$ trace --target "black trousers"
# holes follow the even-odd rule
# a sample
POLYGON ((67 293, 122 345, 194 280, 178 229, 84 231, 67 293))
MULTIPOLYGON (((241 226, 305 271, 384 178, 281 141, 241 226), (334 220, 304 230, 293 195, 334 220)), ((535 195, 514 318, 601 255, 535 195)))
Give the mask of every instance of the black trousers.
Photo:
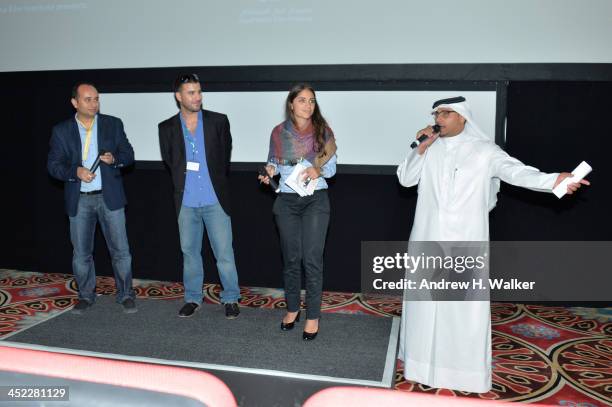
POLYGON ((320 318, 323 275, 323 257, 326 237, 330 216, 330 205, 327 190, 316 190, 312 196, 301 197, 297 194, 291 193, 282 193, 276 198, 273 209, 280 236, 281 248, 283 256, 283 270, 286 302, 288 311, 295 312, 299 310, 300 303, 301 273, 303 264, 305 277, 307 319, 316 319, 320 318))

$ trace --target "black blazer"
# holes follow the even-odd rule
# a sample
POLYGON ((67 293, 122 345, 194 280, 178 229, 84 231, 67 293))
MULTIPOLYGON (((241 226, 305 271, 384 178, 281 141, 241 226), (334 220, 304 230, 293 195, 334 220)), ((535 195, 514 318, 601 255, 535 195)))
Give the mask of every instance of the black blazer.
MULTIPOLYGON (((82 166, 82 146, 77 123, 74 116, 54 126, 50 142, 47 166, 49 173, 54 177, 64 182, 65 209, 68 216, 76 216, 80 194, 81 181, 77 176, 77 168, 82 166)), ((97 138, 99 149, 113 153, 116 162, 112 165, 100 164, 102 180, 102 192, 105 204, 111 210, 119 209, 125 206, 127 202, 123 186, 120 168, 130 165, 134 162, 134 151, 125 134, 123 124, 121 120, 113 116, 98 114, 97 121, 97 138)))
MULTIPOLYGON (((229 177, 232 142, 229 120, 226 115, 202 109, 202 114, 207 164, 214 190, 221 206, 228 215, 230 215, 230 196, 229 177)), ((180 119, 178 114, 158 124, 161 156, 170 171, 174 187, 174 198, 177 218, 182 204, 186 173, 186 159, 185 144, 180 119)))

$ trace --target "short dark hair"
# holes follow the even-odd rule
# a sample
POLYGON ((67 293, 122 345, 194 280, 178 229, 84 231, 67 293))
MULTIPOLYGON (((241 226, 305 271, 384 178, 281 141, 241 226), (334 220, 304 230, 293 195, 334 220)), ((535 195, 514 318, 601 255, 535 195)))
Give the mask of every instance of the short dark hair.
POLYGON ((200 83, 200 80, 197 74, 193 73, 188 73, 190 74, 182 74, 178 76, 177 77, 174 82, 173 88, 174 92, 176 92, 180 91, 181 86, 186 83, 200 83))
POLYGON ((83 85, 86 85, 94 87, 97 91, 97 87, 91 82, 87 81, 77 81, 72 88, 71 95, 72 98, 77 99, 78 95, 78 88, 83 85))

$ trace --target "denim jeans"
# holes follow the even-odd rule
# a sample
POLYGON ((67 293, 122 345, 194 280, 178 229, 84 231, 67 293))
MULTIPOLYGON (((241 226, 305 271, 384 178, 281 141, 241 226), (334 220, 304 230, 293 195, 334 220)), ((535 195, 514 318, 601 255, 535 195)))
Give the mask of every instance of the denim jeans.
POLYGON ((204 228, 206 229, 216 261, 217 268, 223 289, 221 293, 221 302, 226 303, 238 302, 240 293, 232 243, 232 233, 231 220, 219 203, 196 208, 183 206, 181 208, 178 219, 181 249, 183 254, 183 280, 185 288, 185 302, 202 304, 202 291, 204 276, 202 253, 202 243, 204 228))
POLYGON ((303 197, 293 193, 282 193, 276 198, 273 210, 280 235, 280 240, 283 257, 283 269, 286 301, 288 312, 295 312, 299 310, 300 301, 301 273, 303 263, 305 278, 307 319, 316 319, 320 318, 323 276, 323 259, 325 243, 330 216, 330 206, 327 191, 325 189, 315 191, 314 195, 303 197))
POLYGON ((74 217, 69 217, 70 223, 70 235, 73 248, 72 268, 78 287, 78 298, 93 303, 95 302, 95 294, 96 278, 93 254, 96 223, 99 222, 111 257, 117 291, 116 301, 120 303, 129 298, 134 299, 135 295, 132 288, 132 261, 126 232, 124 208, 112 211, 106 207, 102 194, 95 195, 81 195, 79 199, 77 213, 74 217))

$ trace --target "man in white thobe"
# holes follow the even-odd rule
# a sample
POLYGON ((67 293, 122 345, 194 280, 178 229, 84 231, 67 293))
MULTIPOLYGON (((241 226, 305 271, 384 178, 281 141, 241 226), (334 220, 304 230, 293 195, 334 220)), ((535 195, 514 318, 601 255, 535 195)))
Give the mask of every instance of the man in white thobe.
MULTIPOLYGON (((405 187, 418 186, 418 199, 410 241, 489 241, 488 213, 495 205, 500 180, 537 191, 549 192, 570 173, 544 173, 511 157, 482 132, 474 122, 468 105, 463 96, 434 102, 432 114, 440 128, 437 134, 430 125, 416 133, 418 138, 425 134, 428 138, 409 153, 397 170, 399 181, 405 187)), ((406 295, 403 303, 399 358, 404 361, 404 378, 433 387, 480 393, 489 392, 492 382, 490 305, 488 301, 411 301, 406 295)), ((580 182, 568 185, 568 194, 580 187, 580 182)))

